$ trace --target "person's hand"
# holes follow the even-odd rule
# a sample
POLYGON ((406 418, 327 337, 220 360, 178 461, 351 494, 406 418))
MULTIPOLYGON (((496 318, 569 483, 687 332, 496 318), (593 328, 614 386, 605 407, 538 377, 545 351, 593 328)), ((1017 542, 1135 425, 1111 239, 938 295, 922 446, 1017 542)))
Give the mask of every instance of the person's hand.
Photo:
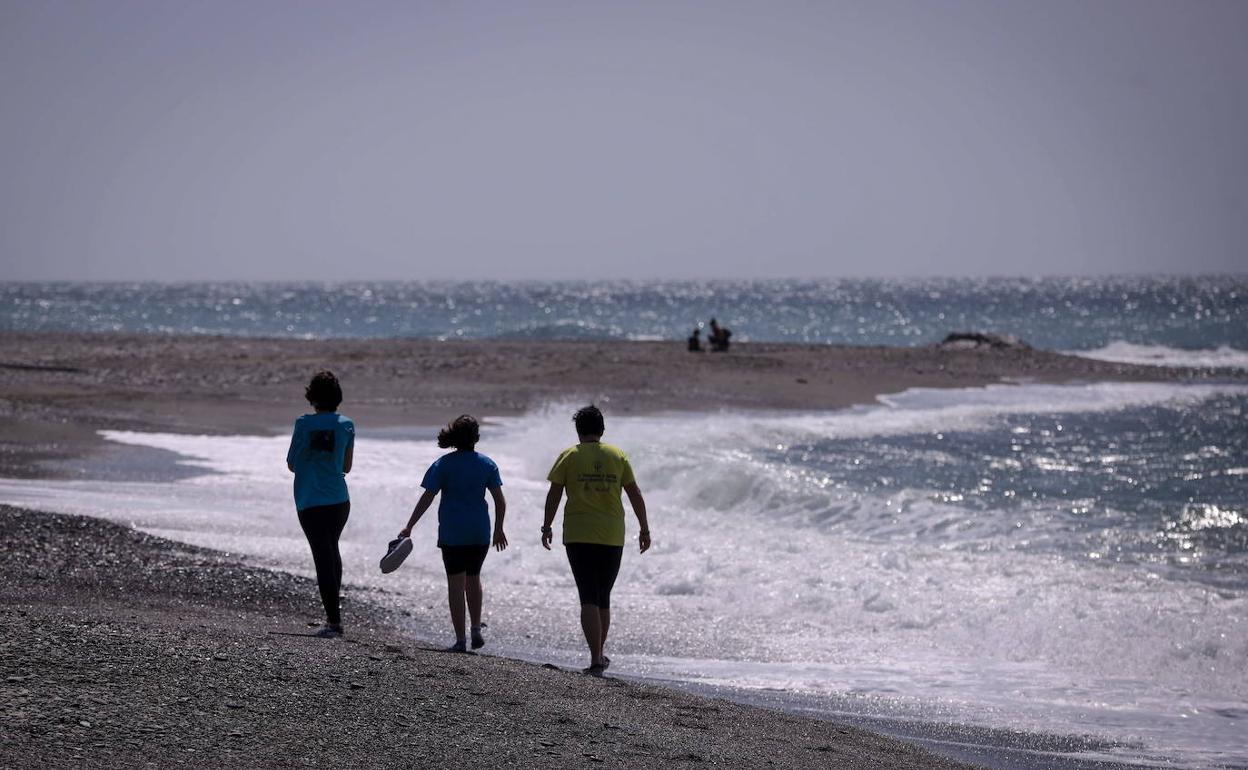
POLYGON ((551 550, 551 545, 553 538, 553 529, 549 527, 542 527, 542 545, 547 550, 551 550))
POLYGON ((651 538, 650 531, 648 529, 640 531, 638 539, 639 545, 639 553, 645 553, 651 546, 651 538))
POLYGON ((497 552, 507 549, 508 544, 507 538, 501 528, 496 528, 493 537, 493 545, 497 552))
POLYGON ((399 532, 398 537, 401 538, 405 538, 410 537, 411 529, 410 526, 404 528, 399 532))

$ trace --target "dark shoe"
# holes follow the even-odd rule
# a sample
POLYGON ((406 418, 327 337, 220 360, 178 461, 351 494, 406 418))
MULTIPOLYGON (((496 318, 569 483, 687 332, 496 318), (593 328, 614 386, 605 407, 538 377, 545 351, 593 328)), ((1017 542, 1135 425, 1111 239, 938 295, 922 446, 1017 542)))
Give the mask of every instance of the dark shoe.
POLYGON ((343 630, 341 625, 326 623, 312 635, 321 638, 341 638, 344 634, 343 630))
POLYGON ((413 547, 411 539, 403 536, 389 542, 387 552, 380 561, 380 568, 383 573, 389 573, 397 570, 411 552, 413 547))

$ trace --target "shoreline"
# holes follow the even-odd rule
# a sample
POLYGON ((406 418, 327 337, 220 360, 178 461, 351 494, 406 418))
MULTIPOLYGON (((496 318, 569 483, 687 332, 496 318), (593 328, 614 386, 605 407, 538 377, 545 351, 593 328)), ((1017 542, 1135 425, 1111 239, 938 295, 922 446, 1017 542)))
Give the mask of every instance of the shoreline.
POLYGON ((461 413, 505 417, 561 402, 597 402, 609 414, 737 410, 832 410, 874 402, 880 396, 912 389, 972 387, 1004 382, 1156 381, 1248 381, 1248 372, 1230 369, 1174 368, 1107 362, 1029 348, 868 347, 741 342, 726 354, 690 354, 677 342, 544 342, 493 340, 440 341, 415 339, 307 340, 100 333, 23 332, 0 335, 0 414, 10 425, 0 443, 0 476, 73 478, 82 470, 67 461, 101 450, 100 429, 207 434, 272 435, 283 432, 304 409, 301 391, 312 371, 334 369, 345 386, 344 412, 351 415, 360 430, 439 425, 461 413))
MULTIPOLYGON (((0 566, 0 578, 20 587, 0 601, 0 647, 8 707, 0 707, 0 758, 14 768, 56 766, 67 750, 76 763, 109 759, 125 766, 142 764, 153 751, 167 761, 270 767, 342 765, 369 767, 411 766, 392 757, 363 759, 395 741, 391 733, 368 735, 369 745, 337 728, 339 754, 287 757, 301 737, 291 725, 306 717, 307 696, 274 700, 256 680, 309 687, 321 699, 340 690, 352 722, 398 725, 413 703, 437 722, 451 703, 465 699, 491 710, 501 692, 510 710, 526 711, 537 746, 516 735, 503 735, 510 763, 527 749, 536 759, 520 759, 518 767, 623 766, 669 768, 671 762, 733 766, 1038 770, 1130 770, 1141 765, 1106 755, 1117 744, 1088 736, 1036 733, 836 711, 815 697, 637 676, 592 679, 543 659, 492 652, 452 656, 424 638, 414 623, 370 596, 375 589, 347 584, 348 636, 339 641, 304 636, 321 621, 314 579, 246 563, 233 555, 148 534, 108 520, 0 504, 0 543, 13 559, 0 566), (694 742, 683 734, 665 758, 653 751, 660 743, 609 753, 624 737, 642 739, 641 727, 649 731, 693 729, 694 742), (602 715, 598 690, 625 702, 606 706, 608 740, 592 737, 602 715), (738 752, 742 740, 759 750, 755 758, 738 752), (257 719, 278 721, 277 732, 263 730, 257 719), (182 735, 170 735, 167 722, 181 720, 182 735), (168 711, 154 712, 150 702, 162 700, 168 711), (549 725, 552 705, 565 714, 549 725), (137 647, 147 668, 133 665, 137 647), (418 680, 395 684, 396 673, 418 680), (262 742, 270 753, 251 754, 262 742), (527 702, 539 690, 540 703, 527 702)), ((463 762, 464 745, 452 737, 448 746, 419 745, 429 763, 463 762)), ((418 742, 425 736, 419 727, 399 736, 418 742)), ((451 728, 473 721, 450 716, 451 728)))
POLYGON ((301 638, 301 617, 316 617, 315 590, 311 580, 248 566, 223 554, 159 538, 101 520, 0 506, 0 539, 7 555, 0 573, 13 588, 0 603, 6 705, 0 711, 0 755, 11 768, 66 766, 106 761, 122 766, 193 763, 248 767, 356 766, 361 767, 441 766, 583 767, 589 765, 669 768, 671 764, 790 767, 971 768, 898 740, 848 725, 681 692, 674 688, 617 678, 595 679, 571 671, 488 655, 450 655, 406 636, 394 615, 351 594, 349 636, 342 641, 301 638))

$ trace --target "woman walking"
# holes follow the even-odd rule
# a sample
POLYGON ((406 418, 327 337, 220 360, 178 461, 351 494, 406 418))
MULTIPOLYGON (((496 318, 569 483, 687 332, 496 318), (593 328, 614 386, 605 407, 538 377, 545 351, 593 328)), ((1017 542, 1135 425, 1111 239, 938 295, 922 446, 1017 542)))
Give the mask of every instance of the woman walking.
POLYGON ((483 590, 480 573, 491 543, 500 552, 508 546, 503 528, 506 506, 498 467, 490 458, 474 450, 479 438, 479 423, 470 415, 461 415, 440 431, 437 446, 456 450, 439 457, 427 470, 421 484, 424 491, 399 537, 409 537, 412 529, 430 506, 437 495, 442 494, 438 510, 438 546, 441 550, 447 578, 448 604, 456 640, 447 651, 466 652, 468 641, 465 631, 465 603, 471 620, 471 647, 476 650, 485 644, 481 629, 483 590), (492 538, 488 508, 484 498, 487 491, 494 501, 495 515, 492 538))
POLYGON ((341 637, 343 633, 339 607, 342 572, 339 539, 349 515, 350 505, 345 476, 352 469, 354 425, 350 419, 336 412, 343 398, 340 383, 331 371, 320 371, 314 375, 304 395, 315 411, 296 419, 287 458, 287 466, 294 474, 294 495, 299 521, 311 549, 327 622, 315 635, 327 638, 341 637))
POLYGON ((544 521, 541 531, 543 548, 550 549, 553 536, 552 525, 565 490, 569 498, 564 510, 563 541, 579 595, 581 625, 590 652, 590 666, 583 672, 601 677, 611 662, 604 650, 610 625, 610 596, 620 568, 625 540, 625 516, 620 494, 627 494, 639 525, 638 543, 641 554, 649 549, 651 541, 645 502, 627 457, 619 448, 600 442, 606 426, 601 410, 591 405, 578 410, 573 418, 579 443, 560 454, 548 476, 550 486, 546 500, 544 521))

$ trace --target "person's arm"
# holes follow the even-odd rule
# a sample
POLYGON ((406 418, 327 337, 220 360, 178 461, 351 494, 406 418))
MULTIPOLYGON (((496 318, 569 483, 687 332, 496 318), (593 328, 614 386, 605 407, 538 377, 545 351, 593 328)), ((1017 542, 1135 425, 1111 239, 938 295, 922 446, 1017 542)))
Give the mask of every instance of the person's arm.
POLYGON ((504 522, 506 511, 506 503, 501 486, 490 486, 488 489, 494 501, 495 513, 495 520, 493 538, 493 545, 498 552, 507 548, 508 542, 504 533, 504 522))
POLYGON ((542 544, 545 549, 550 550, 553 537, 552 525, 558 511, 558 507, 563 495, 564 487, 558 483, 552 482, 546 498, 544 518, 541 532, 542 536, 542 544))
POLYGON ((352 468, 353 460, 353 450, 354 444, 353 439, 348 445, 344 453, 343 470, 344 475, 349 474, 352 468))
POLYGON ((407 525, 399 534, 400 537, 409 537, 412 529, 428 509, 437 495, 436 491, 425 490, 416 505, 412 513, 407 525))
POLYGON ((624 490, 634 511, 640 527, 639 538, 639 546, 641 554, 645 552, 651 547, 651 537, 649 528, 645 501, 641 491, 635 481, 624 486, 624 490))

